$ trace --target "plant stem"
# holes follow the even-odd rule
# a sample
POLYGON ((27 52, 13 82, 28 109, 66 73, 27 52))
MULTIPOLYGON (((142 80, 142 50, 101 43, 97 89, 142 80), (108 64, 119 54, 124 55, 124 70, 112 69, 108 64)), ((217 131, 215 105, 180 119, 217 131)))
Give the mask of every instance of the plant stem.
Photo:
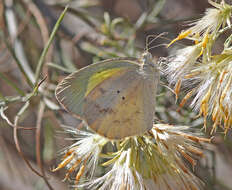
POLYGON ((39 61, 36 69, 35 78, 35 87, 36 85, 37 84, 39 80, 39 76, 43 67, 44 63, 44 60, 48 51, 49 48, 53 40, 58 29, 60 24, 63 19, 68 8, 68 5, 67 5, 64 10, 61 14, 54 27, 52 32, 46 45, 39 59, 39 61))
POLYGON ((0 32, 0 36, 4 41, 7 48, 11 54, 15 61, 21 72, 25 78, 30 87, 33 87, 33 84, 27 74, 20 61, 16 55, 14 50, 12 48, 2 32, 0 32))
POLYGON ((5 82, 6 80, 6 83, 17 91, 19 95, 24 96, 25 94, 22 90, 17 87, 14 82, 13 82, 4 75, 5 74, 0 73, 0 78, 2 78, 5 82))

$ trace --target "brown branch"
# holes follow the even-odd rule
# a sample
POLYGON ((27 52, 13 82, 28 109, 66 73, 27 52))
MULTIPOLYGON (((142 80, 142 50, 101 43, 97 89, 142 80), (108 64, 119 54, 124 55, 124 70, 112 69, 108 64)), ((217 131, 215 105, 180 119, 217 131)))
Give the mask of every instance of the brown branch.
MULTIPOLYGON (((48 29, 47 24, 42 14, 35 4, 34 5, 33 1, 29 1, 21 0, 21 1, 28 9, 34 17, 40 29, 43 42, 44 45, 44 47, 49 39, 49 33, 48 29)), ((52 54, 53 48, 51 47, 48 52, 46 58, 48 59, 45 61, 50 62, 52 58, 52 54)))
POLYGON ((31 170, 36 174, 41 177, 43 177, 42 174, 41 174, 33 168, 28 160, 23 153, 20 146, 18 138, 18 133, 17 135, 18 130, 16 129, 18 129, 17 125, 14 125, 13 135, 16 148, 18 152, 22 158, 31 170))
POLYGON ((41 157, 41 144, 40 140, 41 134, 42 121, 45 109, 45 103, 41 101, 40 102, 38 113, 38 115, 36 123, 36 157, 37 163, 41 171, 42 175, 42 177, 50 190, 54 190, 53 189, 46 176, 43 165, 41 157))
POLYGON ((37 170, 32 167, 30 163, 24 155, 21 149, 18 138, 18 129, 19 129, 18 125, 18 121, 20 117, 20 116, 26 109, 29 104, 25 103, 25 104, 17 114, 15 117, 14 125, 11 121, 10 121, 4 113, 4 112, 3 108, 0 109, 0 113, 2 118, 12 127, 13 127, 13 136, 15 145, 18 152, 21 157, 25 162, 30 169, 36 174, 41 177, 43 177, 37 170))

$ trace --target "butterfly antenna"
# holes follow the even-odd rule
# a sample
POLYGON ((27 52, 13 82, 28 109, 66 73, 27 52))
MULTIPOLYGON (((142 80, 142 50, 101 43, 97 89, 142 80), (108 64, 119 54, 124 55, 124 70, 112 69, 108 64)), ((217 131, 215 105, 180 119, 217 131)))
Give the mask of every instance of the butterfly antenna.
MULTIPOLYGON (((151 49, 155 47, 149 48, 149 46, 150 44, 154 42, 154 41, 162 36, 167 34, 167 32, 164 32, 158 35, 148 35, 146 38, 146 44, 145 51, 149 51, 151 49), (150 37, 154 37, 153 38, 149 43, 148 41, 150 37)), ((157 47, 159 47, 158 45, 157 47)))
POLYGON ((148 35, 146 38, 146 40, 145 51, 149 51, 149 45, 153 42, 155 38, 157 36, 153 35, 148 35), (151 40, 151 42, 149 42, 149 38, 152 37, 154 37, 154 39, 151 40))
POLYGON ((166 44, 159 44, 154 46, 153 46, 148 49, 150 50, 158 47, 162 47, 162 46, 166 47, 166 44))

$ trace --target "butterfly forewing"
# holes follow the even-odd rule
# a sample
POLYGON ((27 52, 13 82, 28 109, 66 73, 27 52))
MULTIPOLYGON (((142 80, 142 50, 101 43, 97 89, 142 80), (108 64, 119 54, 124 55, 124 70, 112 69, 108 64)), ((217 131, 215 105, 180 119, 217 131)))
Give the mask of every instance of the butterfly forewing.
POLYGON ((99 84, 103 81, 110 77, 110 76, 115 74, 115 72, 119 72, 126 69, 133 68, 138 68, 139 65, 129 60, 125 62, 118 60, 108 60, 110 61, 105 61, 88 66, 70 75, 60 82, 57 87, 55 92, 57 100, 70 112, 78 116, 83 116, 83 105, 85 96, 89 93, 89 91, 99 84))

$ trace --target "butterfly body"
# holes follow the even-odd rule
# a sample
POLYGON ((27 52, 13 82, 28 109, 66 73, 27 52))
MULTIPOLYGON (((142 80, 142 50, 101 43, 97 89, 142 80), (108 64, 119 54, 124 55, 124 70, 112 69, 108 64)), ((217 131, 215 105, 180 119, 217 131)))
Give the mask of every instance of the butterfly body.
POLYGON ((152 128, 153 124, 153 119, 155 112, 155 98, 157 86, 159 79, 159 72, 156 66, 152 61, 151 53, 147 53, 143 55, 142 60, 130 59, 115 59, 103 61, 86 67, 72 74, 63 80, 58 86, 56 90, 56 96, 59 102, 69 111, 85 121, 90 128, 101 135, 111 139, 121 139, 128 136, 139 135, 152 128))

